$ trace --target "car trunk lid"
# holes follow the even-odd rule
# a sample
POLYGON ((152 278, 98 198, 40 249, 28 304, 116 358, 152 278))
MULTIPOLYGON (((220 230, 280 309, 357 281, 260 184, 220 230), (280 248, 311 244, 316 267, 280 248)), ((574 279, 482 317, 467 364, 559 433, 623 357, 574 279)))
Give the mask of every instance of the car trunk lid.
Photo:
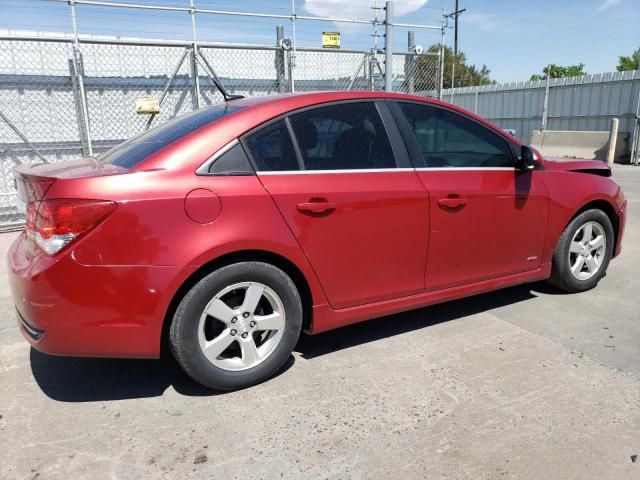
POLYGON ((26 210, 27 203, 42 200, 51 186, 59 180, 76 178, 91 177, 123 173, 127 169, 109 164, 103 164, 91 157, 59 163, 21 164, 14 169, 15 185, 20 204, 19 208, 23 214, 26 210))

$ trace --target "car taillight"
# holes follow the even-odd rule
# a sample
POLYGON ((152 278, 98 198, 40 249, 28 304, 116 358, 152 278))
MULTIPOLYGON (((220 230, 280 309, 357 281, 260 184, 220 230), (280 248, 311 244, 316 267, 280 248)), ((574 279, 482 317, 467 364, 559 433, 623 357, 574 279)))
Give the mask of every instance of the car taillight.
POLYGON ((76 199, 56 199, 31 202, 27 205, 26 224, 26 231, 28 236, 45 252, 50 255, 55 254, 74 240, 93 229, 116 209, 116 203, 111 201, 76 199))

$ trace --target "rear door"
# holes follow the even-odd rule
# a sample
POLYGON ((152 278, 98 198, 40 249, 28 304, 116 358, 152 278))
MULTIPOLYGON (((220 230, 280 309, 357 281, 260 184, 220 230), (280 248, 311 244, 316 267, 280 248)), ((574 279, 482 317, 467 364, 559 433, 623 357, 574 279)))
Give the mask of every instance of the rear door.
POLYGON ((410 164, 406 150, 386 105, 368 101, 326 104, 290 114, 287 118, 278 119, 243 138, 243 143, 251 156, 260 179, 273 198, 316 272, 332 307, 343 308, 418 293, 424 291, 424 273, 428 236, 428 202, 424 188, 410 164))
POLYGON ((399 102, 390 104, 405 136, 420 178, 428 191, 430 200, 431 235, 426 273, 427 290, 435 290, 533 270, 539 267, 547 227, 548 197, 540 170, 522 172, 516 168, 514 155, 509 141, 488 127, 464 115, 444 108, 414 102, 399 102))

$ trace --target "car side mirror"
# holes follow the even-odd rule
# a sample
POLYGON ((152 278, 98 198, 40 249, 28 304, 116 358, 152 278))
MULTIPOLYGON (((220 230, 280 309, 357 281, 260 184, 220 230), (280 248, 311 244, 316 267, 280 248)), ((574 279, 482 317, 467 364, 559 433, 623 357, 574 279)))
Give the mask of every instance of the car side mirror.
POLYGON ((533 170, 537 164, 537 156, 533 150, 527 145, 522 145, 520 155, 518 159, 518 167, 520 170, 527 171, 533 170))

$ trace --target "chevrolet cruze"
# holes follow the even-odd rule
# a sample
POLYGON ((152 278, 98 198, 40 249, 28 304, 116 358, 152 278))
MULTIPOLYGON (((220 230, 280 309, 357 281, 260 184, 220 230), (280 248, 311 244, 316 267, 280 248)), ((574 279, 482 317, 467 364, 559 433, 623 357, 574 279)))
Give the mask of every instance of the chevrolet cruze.
POLYGON ((312 334, 376 317, 522 283, 545 280, 568 292, 588 291, 605 275, 610 259, 620 253, 627 201, 605 162, 547 159, 505 132, 469 112, 438 101, 406 95, 368 92, 330 92, 241 99, 200 109, 122 143, 98 157, 57 164, 20 165, 16 170, 17 190, 26 212, 26 227, 8 251, 10 282, 20 328, 34 348, 56 355, 157 358, 165 341, 182 367, 195 380, 214 389, 234 389, 255 384, 273 375, 285 363, 303 330, 312 334))

